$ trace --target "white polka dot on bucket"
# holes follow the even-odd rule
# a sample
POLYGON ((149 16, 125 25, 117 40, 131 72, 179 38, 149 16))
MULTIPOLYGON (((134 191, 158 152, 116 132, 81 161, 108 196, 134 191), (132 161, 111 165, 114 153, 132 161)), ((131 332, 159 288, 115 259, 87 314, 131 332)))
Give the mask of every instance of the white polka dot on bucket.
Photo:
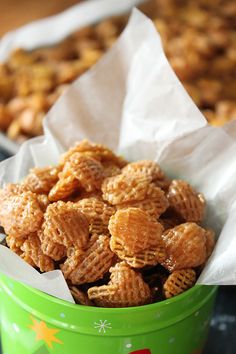
POLYGON ((196 318, 199 314, 199 311, 196 311, 198 312, 194 312, 196 313, 194 314, 196 318))
POLYGON ((175 337, 171 337, 170 339, 169 337, 169 343, 171 344, 175 342, 175 337))
POLYGON ((66 316, 64 313, 60 313, 60 317, 63 318, 67 317, 66 316))
POLYGON ((15 332, 19 333, 20 331, 20 330, 17 324, 15 323, 13 323, 12 326, 15 331, 15 332))
POLYGON ((127 343, 126 346, 126 348, 131 348, 132 346, 132 344, 131 343, 127 343))

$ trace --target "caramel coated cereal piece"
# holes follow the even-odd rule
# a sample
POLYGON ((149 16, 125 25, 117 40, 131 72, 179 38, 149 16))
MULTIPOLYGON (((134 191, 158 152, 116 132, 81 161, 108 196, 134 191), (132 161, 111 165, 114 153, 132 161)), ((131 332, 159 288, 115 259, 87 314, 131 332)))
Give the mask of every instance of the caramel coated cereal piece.
POLYGON ((89 221, 90 222, 97 219, 101 219, 104 224, 108 226, 108 225, 110 218, 115 212, 116 211, 114 207, 110 206, 101 200, 97 198, 93 197, 89 198, 85 198, 81 200, 76 203, 76 207, 82 212, 84 213, 89 221))
POLYGON ((79 264, 83 261, 84 251, 80 249, 70 248, 67 252, 67 257, 68 257, 64 263, 60 265, 60 267, 62 271, 65 278, 65 279, 69 279, 71 273, 77 268, 79 264))
POLYGON ((13 118, 9 111, 9 109, 4 105, 0 102, 0 129, 4 131, 6 130, 11 123, 13 118))
POLYGON ((208 259, 211 255, 213 251, 214 247, 216 243, 216 239, 215 232, 211 229, 207 229, 205 230, 206 244, 206 251, 207 257, 208 259))
POLYGON ((202 194, 198 193, 186 182, 182 180, 172 180, 167 197, 169 201, 170 205, 175 211, 178 214, 185 220, 195 222, 201 222, 204 216, 205 208, 205 202, 204 198, 202 194))
POLYGON ((161 198, 160 205, 163 203, 163 212, 167 208, 168 202, 165 197, 163 193, 158 186, 157 188, 154 183, 150 183, 151 181, 151 177, 140 174, 132 175, 134 176, 121 174, 116 176, 105 179, 102 185, 103 199, 107 201, 113 205, 117 205, 129 202, 142 201, 148 199, 156 200, 161 198), (164 203, 167 206, 164 209, 164 203))
POLYGON ((23 184, 27 186, 33 192, 40 194, 47 194, 56 183, 58 179, 59 168, 51 166, 47 167, 39 168, 34 168, 30 170, 30 172, 26 177, 24 180, 23 184))
POLYGON ((187 268, 191 268, 196 267, 204 263, 206 259, 206 239, 205 230, 196 224, 188 222, 175 227, 166 231, 163 235, 163 239, 166 247, 167 253, 167 259, 161 264, 172 273, 175 269, 176 270, 187 268))
POLYGON ((55 261, 59 261, 60 260, 66 256, 66 250, 65 246, 62 245, 54 242, 52 240, 50 237, 45 237, 42 231, 40 229, 37 234, 41 242, 41 248, 44 254, 48 256, 55 261))
POLYGON ((24 242, 22 246, 21 245, 21 249, 24 253, 23 257, 26 261, 26 256, 30 257, 38 268, 39 268, 41 272, 47 272, 55 269, 54 264, 54 263, 52 259, 43 253, 41 247, 41 243, 37 235, 38 234, 30 234, 24 242))
POLYGON ((145 176, 151 177, 151 181, 155 183, 158 187, 162 188, 168 186, 170 183, 168 179, 157 163, 153 161, 149 160, 141 160, 139 161, 127 164, 122 170, 123 175, 124 174, 132 174, 130 175, 138 174, 142 174, 145 176))
POLYGON ((163 244, 161 236, 163 229, 162 225, 154 219, 149 216, 149 214, 142 210, 137 208, 127 208, 129 209, 118 210, 110 219, 108 227, 113 239, 120 243, 127 252, 133 253, 137 253, 144 250, 151 248, 156 247, 163 244))
POLYGON ((102 163, 107 162, 112 163, 112 162, 116 165, 121 168, 125 166, 128 163, 121 157, 116 155, 109 149, 105 146, 101 144, 93 144, 86 140, 83 140, 70 149, 62 156, 61 161, 60 161, 63 166, 67 160, 68 161, 72 155, 76 152, 82 153, 85 154, 90 154, 90 156, 102 162, 102 163))
POLYGON ((50 201, 53 202, 59 201, 61 199, 65 199, 70 196, 77 190, 79 189, 79 181, 72 175, 68 174, 68 176, 65 176, 60 173, 59 176, 59 180, 50 191, 48 196, 50 201))
POLYGON ((165 297, 170 298, 184 292, 185 291, 190 288, 195 284, 196 280, 196 272, 192 269, 183 269, 181 270, 177 270, 172 273, 167 279, 164 284, 163 288, 165 297))
POLYGON ((70 202, 65 203, 65 202, 60 201, 49 205, 44 216, 43 233, 45 238, 50 238, 53 242, 69 247, 73 246, 79 248, 84 248, 88 242, 89 236, 89 228, 88 221, 85 215, 78 210, 74 207, 74 203, 70 202))
POLYGON ((148 285, 144 281, 141 274, 131 269, 125 262, 121 262, 116 264, 115 266, 110 269, 111 275, 111 279, 108 285, 104 285, 99 287, 93 287, 88 290, 88 295, 89 299, 93 300, 98 306, 107 307, 124 307, 137 306, 147 304, 152 301, 151 291, 148 285))
POLYGON ((82 189, 88 192, 99 190, 101 186, 102 182, 104 178, 103 172, 103 168, 100 162, 93 158, 89 156, 85 156, 80 153, 73 153, 65 164, 62 171, 59 175, 59 180, 49 193, 49 198, 52 202, 60 199, 64 199, 72 194, 77 190, 82 189))
POLYGON ((127 261, 125 262, 134 268, 142 268, 146 266, 153 266, 164 261, 165 260, 167 256, 164 245, 160 243, 158 246, 149 248, 135 253, 125 250, 123 246, 119 241, 112 237, 110 241, 110 246, 112 251, 122 260, 127 261))
POLYGON ((37 198, 41 209, 44 213, 46 211, 47 207, 50 203, 47 195, 45 194, 37 194, 37 198))
POLYGON ((66 165, 65 164, 64 170, 71 171, 71 174, 79 181, 81 186, 88 192, 95 190, 99 190, 101 186, 102 182, 104 178, 103 173, 103 168, 100 162, 88 156, 84 156, 79 153, 74 153, 70 158, 66 165))
POLYGON ((12 236, 17 237, 23 237, 30 233, 37 231, 41 226, 43 219, 43 213, 38 202, 37 195, 29 191, 30 192, 24 192, 19 195, 14 195, 3 201, 1 206, 0 213, 0 221, 6 233, 12 236))
POLYGON ((81 263, 70 273, 69 278, 73 284, 77 284, 77 285, 86 283, 90 283, 95 281, 101 279, 111 266, 113 261, 114 253, 110 250, 109 243, 109 237, 101 235, 97 239, 92 245, 92 246, 87 249, 84 255, 81 263))
POLYGON ((103 165, 103 171, 104 177, 110 177, 115 176, 121 173, 121 169, 118 166, 111 162, 112 163, 108 162, 105 162, 101 165, 103 165))
POLYGON ((76 303, 81 305, 90 306, 94 306, 94 303, 89 299, 87 294, 81 290, 74 286, 70 286, 69 288, 72 295, 76 303))
MULTIPOLYGON (((148 199, 149 198, 139 201, 135 201, 116 205, 117 209, 132 208, 137 208, 141 209, 145 211, 151 216, 155 218, 159 218, 162 213, 165 212, 169 205, 168 201, 164 193, 160 188, 152 186, 154 190, 155 188, 155 199, 148 199), (159 199, 158 196, 158 192, 159 194, 159 199)), ((154 198, 154 193, 153 196, 154 198)), ((151 197, 152 198, 152 194, 151 197)))
POLYGON ((26 238, 25 237, 21 238, 17 238, 10 235, 9 234, 6 238, 6 243, 9 248, 14 252, 19 255, 23 254, 21 248, 26 238))

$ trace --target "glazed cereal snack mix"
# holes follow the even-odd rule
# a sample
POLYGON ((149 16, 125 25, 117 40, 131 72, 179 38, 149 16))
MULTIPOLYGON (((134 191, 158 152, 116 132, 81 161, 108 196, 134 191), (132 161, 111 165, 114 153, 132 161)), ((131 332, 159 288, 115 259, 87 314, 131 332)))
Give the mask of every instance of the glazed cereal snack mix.
MULTIPOLYGON (((139 7, 153 22, 161 37, 166 56, 175 72, 189 94, 210 123, 217 126, 225 124, 229 120, 236 118, 236 83, 235 76, 236 54, 236 5, 235 0, 180 0, 150 0, 139 7)), ((6 133, 9 138, 20 143, 33 136, 42 135, 42 119, 58 98, 68 87, 70 83, 85 72, 100 59, 115 42, 128 22, 129 14, 106 19, 98 23, 81 29, 73 33, 70 37, 51 47, 41 48, 30 51, 20 48, 13 51, 6 62, 0 64, 0 130, 6 133)), ((105 170, 113 170, 116 175, 118 164, 112 164, 112 158, 105 170)), ((149 168, 146 165, 147 171, 152 169, 152 161, 149 168)), ((136 164, 127 168, 135 170, 136 164)), ((157 169, 157 177, 153 171, 153 178, 159 178, 157 169)), ((60 198, 60 194, 57 190, 53 192, 60 198)), ((62 181, 59 190, 65 188, 62 181)), ((76 188, 71 180, 71 188, 76 188)), ((71 190, 67 185, 69 195, 71 190)))
POLYGON ((21 183, 6 185, 0 192, 0 222, 6 233, 6 243, 9 248, 25 261, 41 272, 47 272, 56 269, 61 269, 76 303, 89 306, 118 307, 139 306, 170 298, 179 294, 194 286, 200 271, 212 253, 215 243, 214 230, 206 229, 201 224, 205 215, 206 202, 202 194, 198 193, 187 181, 169 179, 156 162, 145 160, 129 163, 101 144, 93 144, 85 140, 78 143, 62 156, 58 165, 31 169, 21 183))

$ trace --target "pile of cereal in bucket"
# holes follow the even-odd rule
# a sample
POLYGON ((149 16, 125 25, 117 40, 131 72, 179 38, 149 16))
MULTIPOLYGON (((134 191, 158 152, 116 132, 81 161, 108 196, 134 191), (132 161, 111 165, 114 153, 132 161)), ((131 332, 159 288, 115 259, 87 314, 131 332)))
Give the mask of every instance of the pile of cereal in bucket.
MULTIPOLYGON (((200 1, 190 0, 151 0, 141 6, 141 10, 151 18, 161 37, 166 55, 175 72, 189 94, 210 123, 217 126, 223 125, 229 121, 236 118, 236 86, 235 75, 236 53, 236 5, 235 0, 200 1)), ((105 19, 95 24, 76 31, 63 41, 51 47, 38 48, 32 51, 20 48, 13 51, 5 63, 0 63, 0 130, 6 133, 9 138, 19 143, 31 137, 43 134, 42 122, 46 114, 58 98, 67 88, 70 83, 89 69, 111 48, 128 22, 128 15, 105 19)))
POLYGON ((76 302, 80 304, 105 307, 122 307, 137 306, 159 301, 178 295, 194 285, 199 273, 212 252, 215 242, 214 232, 201 226, 205 209, 205 201, 203 195, 194 190, 186 181, 169 179, 155 161, 143 160, 129 163, 104 146, 83 140, 68 151, 62 156, 57 166, 33 168, 20 184, 7 184, 0 192, 0 222, 6 233, 6 242, 9 248, 31 265, 42 272, 61 269, 76 302))

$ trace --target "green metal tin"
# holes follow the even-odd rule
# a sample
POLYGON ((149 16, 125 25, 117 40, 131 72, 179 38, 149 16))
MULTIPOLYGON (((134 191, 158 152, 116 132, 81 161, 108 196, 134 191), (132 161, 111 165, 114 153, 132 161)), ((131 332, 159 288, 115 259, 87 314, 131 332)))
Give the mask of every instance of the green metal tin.
POLYGON ((61 354, 188 354, 199 354, 203 348, 207 335, 217 287, 213 286, 197 286, 174 298, 157 303, 138 307, 114 309, 90 307, 71 304, 48 295, 2 275, 0 279, 1 315, 1 335, 3 350, 3 354, 44 354, 48 353, 61 354))

